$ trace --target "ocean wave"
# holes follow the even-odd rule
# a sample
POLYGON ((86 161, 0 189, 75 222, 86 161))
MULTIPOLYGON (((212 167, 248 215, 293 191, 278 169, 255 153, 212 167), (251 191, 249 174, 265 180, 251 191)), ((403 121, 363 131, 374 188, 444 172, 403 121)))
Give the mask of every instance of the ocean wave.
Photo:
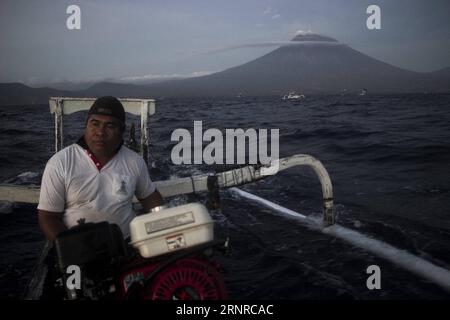
POLYGON ((0 134, 6 136, 6 135, 13 136, 17 136, 28 135, 29 133, 29 129, 27 128, 20 129, 14 128, 10 128, 4 129, 6 128, 0 128, 0 134))

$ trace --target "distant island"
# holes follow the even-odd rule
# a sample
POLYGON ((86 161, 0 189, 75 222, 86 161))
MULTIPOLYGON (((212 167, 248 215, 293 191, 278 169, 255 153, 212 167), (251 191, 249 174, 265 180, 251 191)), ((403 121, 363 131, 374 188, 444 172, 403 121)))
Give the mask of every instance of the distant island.
POLYGON ((164 97, 225 96, 233 97, 240 96, 282 96, 289 92, 295 91, 304 94, 337 94, 341 92, 359 92, 364 88, 370 93, 422 93, 427 92, 446 93, 450 92, 450 67, 435 72, 423 73, 409 71, 383 62, 368 56, 330 37, 310 33, 296 35, 289 43, 280 47, 265 55, 247 63, 215 73, 194 78, 180 79, 144 85, 108 82, 101 82, 82 90, 61 90, 50 88, 32 88, 20 83, 0 83, 0 105, 31 104, 48 103, 48 96, 90 96, 113 95, 121 97, 164 97))

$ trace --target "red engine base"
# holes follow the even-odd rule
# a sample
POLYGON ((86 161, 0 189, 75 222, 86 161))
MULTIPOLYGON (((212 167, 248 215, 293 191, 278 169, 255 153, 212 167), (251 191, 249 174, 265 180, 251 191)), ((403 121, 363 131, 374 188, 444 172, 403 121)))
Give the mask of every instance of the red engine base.
POLYGON ((128 297, 128 291, 133 286, 133 294, 140 299, 157 300, 217 300, 226 299, 227 295, 222 275, 218 270, 218 265, 206 259, 198 257, 189 257, 180 259, 169 265, 153 276, 151 280, 144 284, 144 279, 148 279, 152 274, 160 265, 156 262, 145 264, 135 268, 130 269, 123 273, 120 278, 120 289, 122 298, 128 297))

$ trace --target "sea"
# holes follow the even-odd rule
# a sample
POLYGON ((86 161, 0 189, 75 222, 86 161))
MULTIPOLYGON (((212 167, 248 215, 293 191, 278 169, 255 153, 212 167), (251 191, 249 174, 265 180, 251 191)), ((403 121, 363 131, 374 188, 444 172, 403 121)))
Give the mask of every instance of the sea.
MULTIPOLYGON (((160 99, 156 101, 156 114, 150 118, 149 130, 150 172, 153 180, 162 180, 226 170, 226 165, 206 165, 174 164, 171 157, 173 149, 178 142, 171 139, 172 132, 181 127, 193 133, 194 121, 202 121, 203 130, 217 128, 223 132, 227 129, 279 129, 279 158, 300 154, 309 154, 320 160, 329 173, 333 186, 336 220, 339 225, 413 255, 443 269, 450 270, 450 94, 369 95, 312 95, 300 100, 283 100, 279 97, 194 98, 160 99)), ((222 267, 230 299, 314 300, 331 299, 381 300, 400 299, 450 299, 450 293, 437 281, 431 281, 363 248, 312 228, 282 210, 276 210, 229 190, 220 190, 220 208, 211 210, 215 223, 215 237, 229 238, 228 253, 218 253, 214 258, 222 267), (374 265, 380 269, 378 288, 368 286, 371 274, 367 269, 374 265)), ((46 162, 54 152, 54 119, 47 105, 0 106, 0 183, 35 184, 39 185, 46 162)), ((0 298, 21 298, 31 276, 31 272, 42 249, 44 238, 37 224, 36 205, 2 202, 0 206, 0 298)), ((319 181, 310 168, 296 167, 238 188, 307 217, 320 218, 322 214, 322 195, 319 181)), ((64 145, 75 142, 82 134, 86 113, 80 112, 64 118, 64 145)), ((182 196, 169 200, 169 204, 175 205, 189 201, 207 202, 207 194, 198 194, 190 197, 182 196)), ((128 124, 135 123, 139 129, 139 118, 129 115, 128 124)))

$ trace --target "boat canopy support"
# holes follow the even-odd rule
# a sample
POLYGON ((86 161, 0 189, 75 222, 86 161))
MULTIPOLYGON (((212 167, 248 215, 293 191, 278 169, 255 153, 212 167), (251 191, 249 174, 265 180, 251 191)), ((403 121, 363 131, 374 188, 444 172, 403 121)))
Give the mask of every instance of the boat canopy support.
MULTIPOLYGON (((63 121, 64 115, 68 115, 80 111, 89 110, 96 98, 85 98, 63 97, 50 97, 49 101, 50 113, 55 115, 55 152, 60 151, 63 147, 63 121)), ((148 134, 148 122, 149 116, 155 114, 155 99, 137 99, 127 98, 125 99, 119 99, 123 105, 126 112, 136 115, 139 115, 141 120, 141 131, 140 152, 147 164, 149 159, 148 146, 149 137, 148 134)))

